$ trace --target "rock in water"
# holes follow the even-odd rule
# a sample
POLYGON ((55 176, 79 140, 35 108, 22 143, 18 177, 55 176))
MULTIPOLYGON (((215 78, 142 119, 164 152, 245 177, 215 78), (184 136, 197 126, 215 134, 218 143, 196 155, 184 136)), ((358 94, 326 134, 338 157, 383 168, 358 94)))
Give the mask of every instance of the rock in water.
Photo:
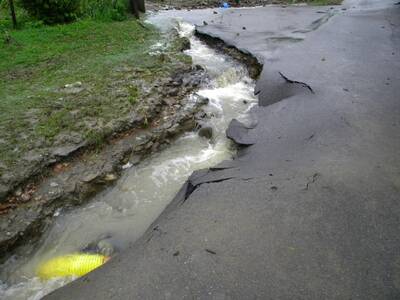
POLYGON ((105 256, 111 256, 114 252, 114 248, 112 244, 108 241, 106 240, 102 240, 98 242, 97 246, 99 253, 100 253, 105 256))
POLYGON ((204 138, 211 139, 213 136, 213 128, 210 126, 206 126, 199 129, 201 130, 198 131, 198 135, 201 137, 206 137, 204 138))

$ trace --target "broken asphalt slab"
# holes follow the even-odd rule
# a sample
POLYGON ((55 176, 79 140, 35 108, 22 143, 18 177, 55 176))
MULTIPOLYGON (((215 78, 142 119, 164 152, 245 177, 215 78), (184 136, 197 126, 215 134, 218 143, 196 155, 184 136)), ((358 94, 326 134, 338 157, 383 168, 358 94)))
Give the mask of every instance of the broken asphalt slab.
POLYGON ((239 121, 235 119, 233 119, 230 123, 226 132, 227 137, 235 142, 237 145, 242 146, 249 146, 255 144, 255 140, 250 138, 248 133, 250 129, 250 128, 246 126, 242 123, 239 121))
MULTIPOLYGON (((399 157, 400 139, 400 8, 387 1, 385 7, 374 8, 372 4, 380 1, 351 1, 352 5, 363 3, 362 7, 351 8, 333 15, 319 27, 305 33, 301 42, 284 43, 267 41, 260 37, 283 31, 295 31, 300 27, 299 22, 307 15, 316 14, 313 8, 290 8, 286 15, 283 8, 246 9, 246 17, 234 18, 225 13, 221 28, 209 28, 213 35, 225 40, 236 34, 236 27, 246 27, 247 36, 228 41, 235 47, 257 54, 264 62, 264 70, 257 86, 261 103, 269 97, 269 76, 281 73, 290 80, 306 84, 313 89, 302 88, 276 98, 271 105, 256 107, 253 112, 257 117, 258 126, 248 131, 248 138, 255 139, 255 144, 242 149, 235 161, 222 163, 213 170, 196 172, 175 199, 144 236, 103 267, 49 295, 46 299, 279 299, 400 299, 400 161, 399 157), (268 26, 272 18, 278 22, 272 29, 268 26), (187 191, 191 181, 196 183, 196 188, 187 191), (278 19, 276 9, 283 10, 278 19)), ((292 83, 280 78, 283 87, 292 83)), ((190 12, 192 20, 197 12, 190 12)))

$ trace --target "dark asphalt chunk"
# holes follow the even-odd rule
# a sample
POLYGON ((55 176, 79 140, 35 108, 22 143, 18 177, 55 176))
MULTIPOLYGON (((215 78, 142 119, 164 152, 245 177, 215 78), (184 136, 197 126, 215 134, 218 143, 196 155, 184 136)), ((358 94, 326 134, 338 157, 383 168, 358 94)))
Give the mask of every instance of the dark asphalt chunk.
POLYGON ((249 146, 254 144, 255 140, 249 137, 249 136, 248 132, 250 128, 247 127, 242 123, 235 119, 233 119, 230 123, 226 132, 227 137, 232 140, 237 144, 241 146, 249 146))

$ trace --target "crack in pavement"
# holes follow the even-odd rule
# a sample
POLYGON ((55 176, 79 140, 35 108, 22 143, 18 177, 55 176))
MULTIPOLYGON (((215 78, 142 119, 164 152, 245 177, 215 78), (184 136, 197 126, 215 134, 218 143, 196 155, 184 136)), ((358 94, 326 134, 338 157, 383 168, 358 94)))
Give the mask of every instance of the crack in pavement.
POLYGON ((281 72, 279 71, 278 73, 280 74, 282 78, 286 80, 286 82, 290 83, 291 84, 298 84, 302 86, 303 87, 308 88, 311 92, 311 93, 315 94, 314 90, 311 87, 311 86, 303 82, 297 81, 292 80, 287 77, 281 72))

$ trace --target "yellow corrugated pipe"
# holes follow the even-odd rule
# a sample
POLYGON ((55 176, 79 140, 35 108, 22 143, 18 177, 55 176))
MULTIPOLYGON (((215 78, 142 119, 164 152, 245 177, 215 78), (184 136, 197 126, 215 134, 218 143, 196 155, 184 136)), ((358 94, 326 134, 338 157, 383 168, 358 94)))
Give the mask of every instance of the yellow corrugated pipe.
POLYGON ((40 278, 45 280, 57 277, 64 277, 75 276, 79 277, 84 275, 88 273, 102 265, 108 261, 109 257, 102 255, 98 254, 78 253, 73 253, 75 254, 70 254, 53 258, 41 264, 37 269, 37 274, 40 278))

